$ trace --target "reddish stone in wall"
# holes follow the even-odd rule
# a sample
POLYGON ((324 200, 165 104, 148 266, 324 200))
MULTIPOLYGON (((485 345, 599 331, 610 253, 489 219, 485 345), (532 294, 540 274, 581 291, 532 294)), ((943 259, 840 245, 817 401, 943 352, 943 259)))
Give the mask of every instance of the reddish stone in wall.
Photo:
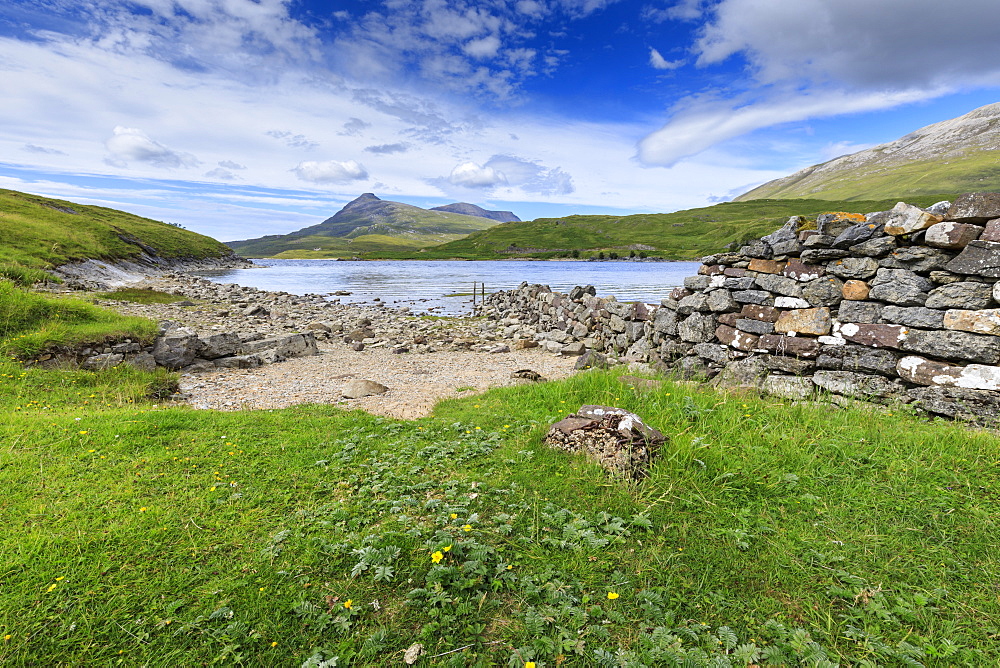
POLYGON ((849 323, 840 326, 839 332, 841 336, 849 341, 863 345, 879 348, 899 348, 901 343, 906 337, 907 328, 901 325, 849 323))
POLYGON ((745 318, 774 323, 780 318, 781 311, 774 307, 752 304, 745 304, 739 314, 740 318, 745 318))
POLYGON ((753 334, 747 333, 726 325, 720 325, 716 330, 715 335, 718 340, 723 343, 739 350, 750 351, 756 347, 758 337, 753 334))
POLYGON ((759 259, 755 258, 750 260, 748 268, 751 271, 755 271, 760 273, 775 274, 781 274, 787 264, 782 261, 759 259))
POLYGON ((794 337, 777 334, 759 336, 756 348, 779 355, 793 355, 798 357, 813 358, 818 356, 820 349, 820 345, 816 339, 805 337, 794 337))
POLYGON ((793 259, 788 261, 786 266, 781 273, 786 276, 801 281, 807 281, 824 276, 825 272, 824 266, 807 264, 797 259, 793 259))

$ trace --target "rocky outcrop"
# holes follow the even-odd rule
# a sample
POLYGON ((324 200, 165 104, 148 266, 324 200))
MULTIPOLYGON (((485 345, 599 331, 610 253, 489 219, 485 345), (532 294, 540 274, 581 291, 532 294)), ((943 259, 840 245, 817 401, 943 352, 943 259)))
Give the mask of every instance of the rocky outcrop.
POLYGON ((252 262, 235 254, 218 258, 184 259, 170 259, 145 253, 131 259, 108 261, 92 259, 62 265, 52 270, 54 274, 63 280, 65 287, 78 290, 107 291, 120 287, 137 283, 150 276, 158 276, 172 272, 187 271, 203 271, 221 269, 240 268, 252 266, 252 262))
POLYGON ((640 480, 648 477, 649 466, 666 439, 661 432, 645 424, 638 415, 619 408, 595 405, 584 405, 574 413, 551 426, 543 441, 550 446, 570 452, 583 453, 613 474, 631 480, 640 480))
POLYGON ((624 303, 596 296, 593 288, 576 288, 568 294, 554 293, 546 286, 530 285, 488 296, 480 312, 500 322, 530 323, 541 332, 536 338, 551 351, 575 355, 580 346, 615 360, 644 362, 687 376, 703 376, 721 384, 738 384, 801 400, 822 392, 872 400, 910 403, 930 413, 996 425, 1000 408, 1000 240, 1000 195, 970 194, 925 210, 902 203, 889 211, 866 214, 824 214, 814 227, 796 217, 777 232, 734 251, 706 257, 696 276, 689 277, 660 304, 624 303))

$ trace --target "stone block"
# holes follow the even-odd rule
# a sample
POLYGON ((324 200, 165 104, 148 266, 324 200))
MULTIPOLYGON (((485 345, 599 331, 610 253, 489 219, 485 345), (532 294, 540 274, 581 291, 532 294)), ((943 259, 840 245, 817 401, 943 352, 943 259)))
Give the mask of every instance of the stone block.
POLYGON ((882 321, 889 323, 913 327, 931 329, 942 329, 944 320, 944 311, 921 307, 910 307, 886 306, 882 311, 882 321))
POLYGON ((925 305, 929 308, 951 309, 980 309, 985 308, 991 304, 993 286, 988 284, 964 281, 946 284, 936 288, 930 292, 925 305))
POLYGON ((821 307, 820 308, 800 309, 791 310, 781 314, 774 326, 776 332, 802 334, 817 336, 828 334, 832 328, 832 320, 829 308, 821 307))
POLYGON ((711 276, 722 274, 725 268, 724 266, 720 265, 714 265, 704 264, 699 267, 697 273, 698 275, 711 276))
POLYGON ((730 290, 738 290, 736 291, 750 290, 756 287, 756 282, 754 278, 750 276, 744 276, 742 277, 738 277, 726 278, 723 284, 723 287, 730 290))
POLYGON ((925 305, 928 293, 935 287, 930 281, 906 269, 890 269, 880 268, 875 277, 870 283, 870 298, 903 306, 914 306, 925 305))
POLYGON ((997 337, 952 330, 940 331, 909 329, 899 346, 906 351, 943 359, 992 365, 1000 361, 1000 345, 997 345, 997 337))
POLYGON ((854 246, 865 242, 873 238, 884 234, 882 226, 873 223, 865 222, 852 225, 839 234, 832 244, 832 247, 838 249, 848 249, 854 246))
POLYGON ((692 343, 708 342, 714 338, 716 323, 714 316, 697 313, 693 313, 678 324, 678 335, 684 341, 692 343))
POLYGON ((761 290, 742 290, 732 292, 733 299, 739 303, 745 303, 765 305, 774 305, 774 297, 768 292, 761 290))
POLYGON ((815 390, 815 385, 810 378, 782 375, 769 375, 761 381, 761 390, 768 394, 794 400, 803 400, 809 398, 815 390))
POLYGON ((733 267, 726 267, 723 273, 724 276, 734 278, 741 278, 747 275, 747 269, 743 268, 733 267))
POLYGON ((799 357, 814 358, 819 354, 820 346, 817 340, 813 338, 788 336, 781 334, 773 334, 759 337, 757 344, 757 350, 778 355, 791 355, 799 357))
POLYGON ((881 258, 897 248, 898 243, 895 237, 889 236, 878 237, 851 247, 847 250, 854 255, 881 258))
POLYGON ((818 215, 816 219, 817 227, 821 234, 837 237, 853 226, 866 222, 863 214, 843 212, 830 212, 818 215))
POLYGON ((707 306, 709 311, 716 312, 729 312, 738 310, 739 306, 732 296, 731 292, 726 289, 716 289, 708 293, 707 306))
POLYGON ((931 271, 943 269, 952 258, 954 253, 942 249, 919 246, 908 246, 896 250, 879 261, 879 267, 894 269, 905 269, 915 272, 927 273, 931 271))
POLYGON ((711 281, 710 277, 703 275, 699 275, 695 276, 689 276, 684 278, 683 283, 684 287, 694 292, 707 289, 711 281))
POLYGON ((1000 309, 986 309, 982 310, 948 310, 943 316, 943 328, 989 335, 1000 336, 1000 309))
POLYGON ((825 276, 804 284, 802 290, 802 298, 806 300, 811 306, 834 306, 840 303, 842 299, 842 294, 843 282, 838 278, 831 276, 825 276))
POLYGON ((963 194, 954 200, 946 215, 946 220, 965 223, 981 224, 1000 217, 1000 193, 990 192, 980 192, 963 194))
POLYGON ((780 315, 780 310, 774 307, 751 304, 745 304, 740 312, 741 317, 772 323, 776 322, 780 315))
POLYGON ((842 287, 842 298, 846 300, 851 300, 860 301, 868 299, 870 290, 868 284, 860 280, 847 280, 842 287))
POLYGON ((744 256, 750 258, 769 259, 773 258, 773 249, 771 245, 762 239, 748 245, 741 247, 739 253, 744 256))
POLYGON ((693 291, 687 288, 678 286, 674 288, 669 295, 669 299, 680 302, 684 297, 691 295, 693 291))
POLYGON ((790 240, 772 244, 772 249, 775 257, 782 256, 796 255, 800 253, 803 248, 803 244, 796 240, 790 240))
POLYGON ((908 356, 898 360, 897 371, 903 379, 916 384, 957 387, 980 390, 1000 391, 1000 367, 976 364, 961 366, 950 365, 917 356, 908 356))
POLYGON ((823 232, 816 231, 816 233, 809 236, 802 240, 803 245, 808 249, 825 249, 830 248, 832 244, 835 240, 835 236, 821 233, 823 232))
POLYGON ((821 265, 814 265, 806 264, 799 259, 790 259, 781 273, 785 276, 792 279, 803 282, 810 281, 825 275, 825 268, 821 265))
POLYGON ((797 297, 782 296, 774 299, 774 306, 781 309, 805 309, 811 307, 810 303, 804 299, 797 297))
POLYGON ((773 323, 753 319, 741 318, 736 320, 735 327, 741 331, 757 335, 771 334, 775 332, 775 327, 773 323))
POLYGON ((830 260, 838 259, 846 257, 851 254, 849 250, 817 248, 803 250, 799 258, 805 263, 821 263, 830 260))
POLYGON ((730 361, 730 349, 725 345, 710 343, 698 343, 691 349, 694 354, 718 364, 724 364, 730 361))
POLYGON ((979 239, 981 234, 985 229, 981 226, 965 223, 943 222, 934 225, 927 229, 925 241, 930 246, 947 249, 963 249, 969 242, 979 239))
POLYGON ((874 277, 879 267, 878 261, 873 258, 867 257, 847 257, 829 263, 827 269, 831 274, 844 279, 856 279, 865 280, 874 277))
POLYGON ((979 240, 993 242, 1000 242, 1000 217, 987 222, 984 229, 983 233, 980 235, 979 240))
POLYGON ((880 322, 883 305, 876 302, 866 301, 844 301, 839 305, 838 320, 845 323, 859 323, 872 324, 880 322))
POLYGON ((716 318, 718 323, 727 325, 735 327, 736 323, 740 318, 739 313, 733 312, 719 314, 716 318))
POLYGON ((676 336, 677 332, 678 316, 676 312, 669 309, 658 309, 655 314, 653 321, 653 331, 665 334, 671 336, 676 336))
POLYGON ((930 413, 957 419, 965 420, 986 426, 995 426, 1000 418, 1000 395, 996 392, 953 387, 933 386, 908 389, 908 394, 913 401, 915 406, 930 413))
POLYGON ((749 262, 748 270, 768 274, 781 274, 787 263, 783 261, 769 260, 754 258, 749 262))
POLYGON ((891 398, 902 396, 905 390, 899 380, 890 380, 881 376, 847 371, 839 371, 821 370, 815 372, 812 377, 814 383, 821 388, 835 394, 857 397, 868 397, 891 398))
POLYGON ((800 282, 793 279, 782 276, 769 274, 760 274, 755 277, 755 281, 760 288, 774 294, 795 297, 802 297, 802 288, 800 282))
POLYGON ((715 332, 715 337, 721 342, 731 347, 739 350, 748 351, 754 350, 758 339, 757 335, 747 333, 726 325, 719 325, 715 332))
POLYGON ((908 329, 904 326, 884 324, 847 323, 839 326, 839 334, 849 341, 863 345, 878 348, 899 348, 907 335, 908 329))
POLYGON ((944 268, 948 271, 956 273, 996 278, 1000 276, 1000 243, 978 240, 969 243, 958 256, 946 264, 944 268))
POLYGON ((900 201, 891 211, 890 217, 886 222, 884 230, 887 235, 896 236, 911 234, 928 228, 942 221, 944 217, 927 212, 920 208, 900 201))
POLYGON ((767 354, 762 356, 768 369, 795 375, 799 375, 807 373, 815 368, 815 362, 811 360, 779 355, 773 355, 767 354))

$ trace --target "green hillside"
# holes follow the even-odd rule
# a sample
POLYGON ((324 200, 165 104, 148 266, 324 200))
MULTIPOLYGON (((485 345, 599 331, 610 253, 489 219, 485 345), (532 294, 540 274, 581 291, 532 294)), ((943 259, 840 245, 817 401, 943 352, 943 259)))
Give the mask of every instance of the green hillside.
MULTIPOLYGON (((720 251, 728 244, 766 235, 779 227, 792 215, 811 217, 824 212, 844 210, 863 213, 891 208, 900 200, 892 199, 853 201, 805 200, 757 200, 746 202, 718 204, 714 206, 662 214, 638 214, 627 216, 581 215, 502 224, 449 243, 425 250, 418 256, 426 259, 450 257, 493 259, 517 257, 559 257, 576 252, 582 257, 590 257, 602 252, 628 255, 633 250, 668 259, 690 259, 720 251)), ((942 196, 907 198, 908 202, 918 205, 930 205, 942 196)))
POLYGON ((0 275, 24 282, 44 278, 43 270, 78 260, 89 259, 113 260, 135 258, 145 253, 171 259, 199 259, 229 256, 233 252, 223 244, 209 237, 182 229, 178 227, 109 208, 83 205, 9 190, 0 190, 0 275))
POLYGON ((488 218, 436 210, 429 210, 398 202, 383 200, 370 193, 365 193, 345 206, 342 210, 321 223, 284 235, 270 235, 254 239, 229 242, 229 246, 243 255, 251 257, 312 258, 346 257, 372 252, 410 251, 459 239, 469 234, 496 225, 498 221, 488 218))

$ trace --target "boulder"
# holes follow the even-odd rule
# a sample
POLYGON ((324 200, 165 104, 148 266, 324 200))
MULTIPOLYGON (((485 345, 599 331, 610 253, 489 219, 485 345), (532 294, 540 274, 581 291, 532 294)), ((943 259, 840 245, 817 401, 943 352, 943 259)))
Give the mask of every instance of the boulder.
POLYGON ((907 356, 899 360, 896 368, 901 378, 915 384, 957 387, 980 390, 1000 391, 1000 367, 975 364, 963 366, 954 366, 916 356, 907 356))
POLYGON ((860 280, 846 280, 842 288, 842 296, 843 300, 862 301, 868 299, 870 291, 868 284, 860 280))
POLYGON ((820 388, 836 394, 865 398, 901 398, 906 392, 899 380, 892 380, 879 376, 847 371, 820 370, 815 372, 812 378, 814 383, 820 388))
POLYGON ((834 306, 840 303, 842 299, 843 282, 837 278, 830 276, 825 276, 804 284, 802 290, 802 298, 806 300, 810 306, 834 306))
POLYGON ((872 238, 884 235, 883 226, 877 225, 872 223, 864 222, 855 224, 847 228, 837 236, 831 245, 836 249, 849 249, 854 246, 870 240, 872 238))
POLYGON ((679 337, 684 341, 692 343, 697 343, 710 341, 714 336, 716 325, 715 318, 709 315, 704 315, 700 313, 691 313, 686 319, 679 323, 678 330, 679 337))
POLYGON ((102 370, 114 367, 124 362, 125 356, 121 354, 107 353, 86 357, 80 365, 81 370, 95 371, 102 370))
MULTIPOLYGON (((989 335, 1000 336, 1000 309, 985 309, 983 310, 949 310, 944 314, 942 326, 947 329, 956 330, 989 335)), ((1000 339, 997 344, 1000 345, 1000 339)))
POLYGON ((848 249, 851 254, 870 257, 883 257, 892 251, 897 248, 898 243, 894 236, 883 236, 852 246, 848 249))
POLYGON ((908 390, 908 394, 915 406, 930 413, 944 416, 949 418, 969 421, 986 426, 995 426, 1000 416, 1000 395, 996 392, 955 387, 927 386, 908 390))
POLYGON ((982 226, 964 223, 948 222, 942 222, 929 227, 924 238, 927 244, 938 248, 951 249, 962 249, 972 241, 979 239, 984 230, 982 226))
POLYGON ((934 331, 910 329, 901 340, 900 347, 906 351, 944 359, 992 365, 1000 362, 1000 346, 996 337, 952 330, 934 331))
POLYGON ((197 356, 207 360, 213 360, 222 357, 234 355, 240 350, 241 344, 240 337, 236 334, 231 332, 227 332, 199 338, 196 349, 197 356))
POLYGON ((155 340, 152 353, 157 365, 176 370, 183 368, 191 364, 195 358, 199 342, 197 335, 193 330, 185 327, 175 327, 168 330, 155 340))
POLYGON ((870 281, 870 298, 903 306, 915 306, 924 305, 927 299, 927 294, 935 287, 930 281, 907 269, 890 269, 880 268, 875 278, 870 281))
POLYGON ((946 284, 936 288, 931 291, 925 304, 928 308, 951 309, 981 309, 989 306, 992 300, 993 286, 982 283, 965 281, 946 284))
POLYGON ((802 334, 817 336, 828 334, 832 328, 832 321, 829 308, 821 307, 819 308, 790 310, 782 314, 774 326, 776 332, 802 334))
POLYGON ((872 324, 877 323, 881 320, 881 316, 884 306, 876 302, 868 301, 844 301, 839 305, 838 320, 843 323, 861 323, 872 324))
POLYGON ((937 223, 942 222, 943 217, 923 210, 918 207, 900 202, 892 210, 884 228, 885 233, 892 236, 899 236, 909 234, 926 229, 937 223))
POLYGON ((343 387, 341 391, 342 396, 351 399, 355 399, 374 395, 383 394, 388 391, 388 387, 377 382, 363 379, 354 379, 347 382, 343 387))
POLYGON ((939 329, 943 327, 944 315, 943 311, 922 307, 902 307, 889 305, 882 309, 882 318, 883 322, 928 329, 939 329))
POLYGON ((879 266, 892 269, 907 269, 914 272, 926 273, 931 271, 943 269, 952 258, 952 254, 942 249, 932 248, 921 246, 910 246, 897 249, 879 261, 879 266))
POLYGON ((996 278, 1000 276, 1000 243, 979 240, 970 242, 959 255, 946 264, 944 268, 948 271, 956 273, 996 278))
POLYGON ((946 215, 946 220, 964 223, 982 224, 996 218, 1000 218, 1000 193, 991 192, 963 193, 952 203, 946 215))

